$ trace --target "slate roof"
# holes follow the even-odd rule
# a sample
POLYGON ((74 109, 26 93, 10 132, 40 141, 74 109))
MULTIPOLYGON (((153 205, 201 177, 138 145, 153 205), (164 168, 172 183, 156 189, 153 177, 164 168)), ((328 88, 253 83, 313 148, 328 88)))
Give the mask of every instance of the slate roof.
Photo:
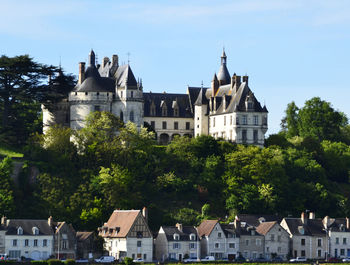
POLYGON ((198 235, 201 237, 205 236, 209 236, 215 226, 218 222, 218 220, 205 220, 197 227, 198 233, 198 235))
POLYGON ((20 219, 9 219, 9 222, 7 227, 6 228, 6 235, 17 235, 17 230, 20 226, 23 230, 23 235, 33 235, 33 227, 37 227, 39 230, 39 236, 48 235, 53 235, 54 231, 52 226, 51 228, 48 223, 48 220, 40 220, 20 219))
POLYGON ((304 235, 309 236, 325 236, 326 234, 324 230, 323 229, 322 219, 307 219, 307 223, 303 224, 302 220, 299 218, 284 218, 289 229, 291 234, 294 235, 300 236, 304 235), (305 233, 301 233, 301 230, 298 228, 303 228, 304 232, 305 233))
POLYGON ((277 224, 277 222, 275 221, 271 222, 266 222, 260 223, 258 227, 257 226, 256 231, 260 234, 265 235, 270 231, 273 226, 277 224))
POLYGON ((137 86, 137 83, 134 75, 128 63, 127 65, 125 65, 119 66, 114 76, 114 77, 117 81, 118 88, 119 87, 125 87, 126 83, 129 86, 137 86))
POLYGON ((208 104, 209 102, 205 95, 207 88, 201 88, 198 94, 196 101, 195 100, 194 105, 196 105, 200 106, 204 104, 208 104))
POLYGON ((151 117, 151 108, 152 102, 154 103, 156 112, 155 117, 163 117, 162 112, 161 103, 166 104, 167 110, 167 117, 175 117, 174 112, 173 103, 176 101, 179 108, 179 113, 178 117, 185 118, 193 118, 193 113, 191 112, 191 108, 189 98, 187 94, 179 94, 157 93, 148 93, 143 93, 144 103, 144 117, 151 117))
POLYGON ((115 81, 113 78, 105 77, 101 77, 96 67, 94 66, 90 66, 86 69, 85 74, 85 78, 81 85, 77 84, 73 91, 82 92, 114 92, 115 90, 115 81))
POLYGON ((104 225, 102 228, 107 228, 112 230, 113 232, 111 233, 110 234, 108 230, 106 234, 102 233, 99 234, 103 237, 114 237, 119 238, 126 237, 140 212, 142 211, 138 210, 115 210, 110 217, 108 221, 104 225))
POLYGON ((350 229, 346 227, 346 218, 339 218, 333 219, 335 218, 330 218, 331 224, 330 222, 329 228, 330 228, 332 232, 350 232, 350 229))
POLYGON ((196 238, 195 240, 199 239, 198 238, 197 230, 192 226, 183 226, 182 231, 182 233, 177 227, 173 226, 162 226, 168 241, 175 241, 174 238, 174 234, 178 234, 180 238, 180 241, 190 241, 190 236, 191 234, 195 234, 196 238))
POLYGON ((239 236, 239 232, 238 230, 240 229, 236 229, 234 225, 235 224, 220 224, 222 229, 223 229, 224 232, 226 237, 228 237, 228 234, 230 234, 234 235, 239 236))
POLYGON ((93 233, 94 232, 85 232, 79 231, 76 233, 77 241, 81 242, 84 241, 90 237, 93 233))
POLYGON ((270 222, 277 221, 279 224, 282 220, 282 217, 275 215, 269 215, 261 214, 263 215, 257 214, 238 214, 237 216, 240 221, 240 222, 244 222, 251 226, 257 227, 263 222, 270 222))

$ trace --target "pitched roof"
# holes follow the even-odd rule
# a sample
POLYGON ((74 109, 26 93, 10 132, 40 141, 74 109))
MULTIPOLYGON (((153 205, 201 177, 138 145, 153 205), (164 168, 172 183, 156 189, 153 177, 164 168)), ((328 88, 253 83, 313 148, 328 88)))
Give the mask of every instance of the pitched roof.
POLYGON ((40 220, 20 219, 10 219, 8 224, 6 228, 6 235, 17 235, 17 230, 20 226, 23 230, 23 235, 33 235, 33 228, 36 227, 39 229, 39 235, 53 235, 54 232, 52 227, 48 225, 48 220, 40 220))
POLYGON ((260 224, 256 229, 256 230, 259 234, 266 235, 275 224, 276 226, 277 222, 275 221, 271 222, 266 222, 260 223, 260 224))
POLYGON ((325 236, 326 234, 323 226, 322 219, 316 218, 318 219, 307 219, 307 222, 305 223, 302 222, 301 218, 284 218, 285 221, 288 227, 291 234, 294 235, 318 236, 325 236))
POLYGON ((280 223, 282 219, 280 216, 274 215, 269 215, 261 214, 263 215, 257 214, 238 214, 237 217, 240 221, 240 222, 244 222, 251 226, 258 227, 261 223, 265 222, 269 222, 276 221, 279 223, 280 223))
POLYGON ((228 224, 220 224, 222 229, 223 229, 224 232, 226 237, 229 235, 227 234, 233 234, 231 235, 236 234, 238 236, 239 236, 238 229, 236 229, 234 224, 232 223, 228 224))
POLYGON ((330 229, 331 227, 332 232, 350 232, 350 230, 348 227, 347 229, 346 222, 347 224, 346 218, 339 218, 333 219, 335 218, 330 218, 331 222, 329 226, 330 229))
POLYGON ((79 231, 76 233, 77 241, 81 241, 80 242, 85 240, 89 238, 93 233, 94 232, 85 232, 79 231))
POLYGON ((190 241, 190 236, 191 234, 195 234, 196 238, 197 241, 198 237, 198 236, 196 228, 192 226, 183 226, 182 231, 181 231, 175 226, 162 226, 168 241, 174 241, 174 234, 178 234, 180 237, 180 241, 190 241))
POLYGON ((130 230, 136 219, 140 213, 140 210, 115 210, 112 214, 107 222, 108 223, 105 223, 103 228, 113 229, 113 233, 111 235, 110 233, 102 234, 103 237, 126 237, 130 230))
POLYGON ((137 86, 137 83, 134 75, 131 69, 129 64, 124 65, 120 66, 119 66, 114 76, 117 81, 117 86, 120 87, 125 87, 126 83, 129 86, 137 86))
POLYGON ((194 104, 195 105, 196 105, 200 106, 204 104, 208 104, 208 100, 205 95, 205 93, 207 89, 208 88, 201 88, 197 98, 194 104))
POLYGON ((198 226, 197 231, 198 229, 198 234, 200 237, 205 236, 209 236, 215 226, 218 222, 218 220, 205 220, 198 226))

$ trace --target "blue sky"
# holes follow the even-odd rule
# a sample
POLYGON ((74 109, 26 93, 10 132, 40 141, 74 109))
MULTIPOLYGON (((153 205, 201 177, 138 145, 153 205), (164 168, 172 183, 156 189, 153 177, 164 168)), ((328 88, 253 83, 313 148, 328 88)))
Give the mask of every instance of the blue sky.
POLYGON ((62 67, 68 72, 77 74, 79 61, 86 61, 92 47, 96 53, 100 62, 103 57, 118 54, 121 62, 127 62, 130 52, 130 64, 136 77, 143 78, 144 91, 160 92, 185 93, 187 86, 200 86, 203 80, 204 86, 209 86, 214 73, 219 69, 221 52, 224 45, 228 58, 228 68, 231 75, 235 72, 239 75, 248 74, 250 87, 262 104, 266 103, 269 113, 269 133, 277 133, 280 128, 280 122, 287 104, 294 100, 299 107, 309 98, 316 96, 331 102, 334 108, 342 111, 350 118, 349 90, 350 64, 350 0, 233 0, 229 1, 185 0, 162 1, 150 0, 145 1, 91 0, 44 0, 32 1, 0 0, 1 19, 0 30, 0 53, 10 56, 29 54, 38 62, 56 65, 61 61, 62 67))

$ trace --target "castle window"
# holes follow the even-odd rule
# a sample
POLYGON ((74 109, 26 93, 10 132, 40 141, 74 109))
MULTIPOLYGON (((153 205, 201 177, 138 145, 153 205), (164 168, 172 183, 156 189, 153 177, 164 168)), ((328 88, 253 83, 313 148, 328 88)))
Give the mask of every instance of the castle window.
POLYGON ((121 111, 120 114, 120 120, 123 121, 124 121, 123 115, 123 111, 121 111))
POLYGON ((25 239, 25 246, 29 246, 29 240, 27 239, 25 239))
POLYGON ((33 227, 32 229, 33 235, 39 235, 39 229, 37 227, 33 227))
POLYGON ((168 122, 164 121, 162 123, 162 129, 167 129, 167 123, 168 122))
POLYGON ((133 122, 134 122, 134 113, 133 109, 130 113, 130 121, 133 122))
POLYGON ((254 106, 253 102, 248 102, 248 109, 251 110, 255 107, 254 106))
POLYGON ((243 125, 247 125, 248 121, 247 123, 247 115, 243 115, 242 118, 242 123, 243 125))
POLYGON ((245 143, 247 140, 247 130, 242 130, 242 141, 245 143))
POLYGON ((133 98, 133 91, 131 91, 131 93, 130 97, 133 98))
POLYGON ((18 235, 23 235, 23 231, 22 227, 18 227, 17 232, 18 235))
POLYGON ((97 91, 96 96, 99 96, 99 92, 98 93, 97 91))
POLYGON ((100 106, 99 105, 95 105, 94 107, 94 111, 100 111, 100 106))
POLYGON ((254 125, 258 125, 259 119, 257 118, 259 118, 256 114, 254 117, 254 125))
POLYGON ((239 125, 239 117, 236 117, 236 125, 239 125))
POLYGON ((263 125, 267 125, 267 117, 265 115, 263 118, 263 125))
POLYGON ((190 122, 186 122, 186 130, 190 130, 190 122))
POLYGON ((254 130, 253 133, 253 137, 254 143, 257 143, 258 141, 258 130, 254 130))
POLYGON ((153 103, 150 107, 150 115, 152 116, 156 116, 156 109, 154 104, 153 103))
POLYGON ((167 116, 167 108, 165 104, 163 104, 162 109, 162 116, 167 116))
POLYGON ((174 129, 177 130, 178 130, 178 122, 174 122, 174 129))
POLYGON ((155 128, 155 121, 151 121, 151 126, 154 130, 155 128))
POLYGON ((36 239, 34 239, 34 247, 37 247, 38 245, 38 240, 36 239))
POLYGON ((46 247, 47 245, 47 239, 44 239, 43 242, 43 246, 46 247))
POLYGON ((178 107, 175 107, 174 110, 174 116, 177 117, 179 116, 179 111, 178 107))
POLYGON ((77 92, 75 92, 75 95, 77 95, 77 92))

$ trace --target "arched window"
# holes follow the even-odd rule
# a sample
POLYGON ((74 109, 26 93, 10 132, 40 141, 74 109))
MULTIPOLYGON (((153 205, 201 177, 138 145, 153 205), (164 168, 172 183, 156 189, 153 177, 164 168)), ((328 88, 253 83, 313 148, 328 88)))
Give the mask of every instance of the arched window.
POLYGON ((134 122, 134 112, 132 109, 130 112, 130 121, 133 122, 134 122))
POLYGON ((124 121, 123 115, 123 111, 121 111, 120 114, 120 120, 123 121, 124 121))
POLYGON ((22 227, 18 227, 17 232, 18 235, 22 235, 23 234, 23 230, 22 227))
POLYGON ((39 229, 37 227, 33 227, 32 229, 33 235, 39 235, 39 229))

